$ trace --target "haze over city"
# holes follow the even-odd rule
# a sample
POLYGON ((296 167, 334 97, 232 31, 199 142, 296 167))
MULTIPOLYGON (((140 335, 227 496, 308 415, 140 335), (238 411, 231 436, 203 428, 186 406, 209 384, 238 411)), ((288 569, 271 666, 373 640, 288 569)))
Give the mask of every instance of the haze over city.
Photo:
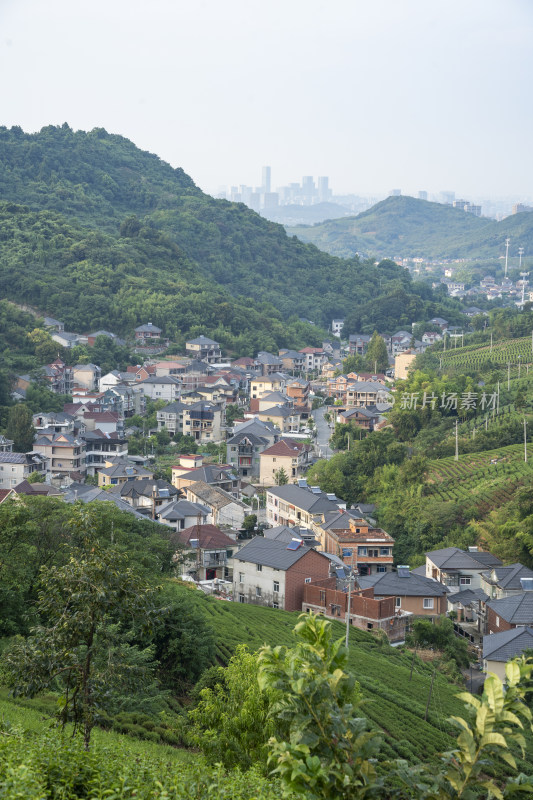
POLYGON ((35 131, 48 124, 69 123, 75 130, 102 127, 125 136, 174 165, 183 167, 204 190, 216 193, 222 185, 257 184, 262 164, 272 165, 274 186, 301 179, 301 175, 328 175, 336 193, 386 193, 397 185, 404 193, 437 192, 451 188, 462 195, 528 197, 533 180, 529 151, 533 112, 529 99, 532 56, 533 9, 527 0, 457 2, 410 0, 400 3, 384 0, 367 3, 338 0, 326 4, 313 0, 263 3, 244 1, 181 3, 157 0, 148 6, 135 0, 81 4, 58 0, 45 4, 32 0, 5 0, 0 11, 2 30, 0 64, 5 77, 1 87, 2 124, 35 131))

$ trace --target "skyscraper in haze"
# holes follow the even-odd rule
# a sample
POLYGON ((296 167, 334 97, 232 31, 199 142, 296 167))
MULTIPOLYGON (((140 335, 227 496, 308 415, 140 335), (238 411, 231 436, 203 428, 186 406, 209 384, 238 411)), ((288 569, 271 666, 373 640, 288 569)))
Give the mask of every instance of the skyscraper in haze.
POLYGON ((418 199, 422 200, 427 201, 428 197, 428 192, 423 190, 418 192, 418 199))
POLYGON ((262 189, 264 193, 271 193, 271 166, 264 166, 262 169, 262 189))
POLYGON ((318 190, 319 200, 322 202, 326 202, 329 198, 330 194, 329 185, 329 180, 328 176, 318 177, 318 190))

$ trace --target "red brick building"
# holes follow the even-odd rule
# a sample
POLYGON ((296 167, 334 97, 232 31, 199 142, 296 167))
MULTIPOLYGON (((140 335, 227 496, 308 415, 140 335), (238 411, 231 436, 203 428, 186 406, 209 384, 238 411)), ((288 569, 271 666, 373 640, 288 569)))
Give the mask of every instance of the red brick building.
MULTIPOLYGON (((375 599, 373 588, 352 591, 349 606, 350 624, 364 630, 384 630, 391 641, 399 641, 404 639, 411 613, 396 608, 395 597, 389 597, 375 599)), ((306 612, 310 611, 334 619, 345 620, 348 609, 348 593, 345 587, 341 587, 335 576, 327 579, 306 584, 304 590, 302 610, 306 612)))
POLYGON ((268 539, 258 536, 245 545, 233 558, 233 567, 234 599, 239 602, 273 607, 291 611, 301 611, 305 586, 313 581, 322 580, 329 576, 330 561, 325 555, 303 544, 302 540, 296 539, 289 543, 278 540, 268 539))

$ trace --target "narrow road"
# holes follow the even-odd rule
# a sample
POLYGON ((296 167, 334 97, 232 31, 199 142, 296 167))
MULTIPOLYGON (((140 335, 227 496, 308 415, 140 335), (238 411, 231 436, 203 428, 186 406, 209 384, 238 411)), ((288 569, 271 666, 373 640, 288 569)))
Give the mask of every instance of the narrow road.
POLYGON ((319 458, 329 459, 333 453, 332 449, 329 446, 329 442, 332 431, 330 426, 324 418, 324 414, 329 410, 329 406, 323 406, 311 412, 315 422, 317 431, 316 446, 319 458))

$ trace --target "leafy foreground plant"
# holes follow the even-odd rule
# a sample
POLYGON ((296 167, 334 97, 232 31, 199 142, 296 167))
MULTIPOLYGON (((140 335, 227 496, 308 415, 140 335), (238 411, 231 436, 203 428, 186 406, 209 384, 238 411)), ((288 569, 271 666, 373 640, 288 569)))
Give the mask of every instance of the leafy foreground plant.
POLYGON ((443 769, 436 773, 425 766, 415 767, 399 761, 386 764, 386 777, 376 772, 376 759, 380 746, 379 733, 369 730, 367 721, 359 714, 361 699, 354 677, 346 673, 347 653, 341 641, 333 641, 331 623, 311 615, 303 615, 295 630, 301 641, 292 649, 264 647, 259 654, 259 681, 261 688, 277 692, 277 699, 271 709, 271 714, 287 722, 289 731, 286 740, 271 737, 269 764, 281 779, 285 798, 293 793, 318 800, 354 800, 358 798, 415 798, 419 800, 471 800, 475 798, 503 798, 519 795, 526 797, 533 795, 533 778, 516 775, 517 765, 509 745, 514 744, 524 753, 526 743, 523 733, 525 723, 531 726, 532 713, 524 702, 527 682, 532 678, 533 662, 529 659, 518 659, 506 665, 507 689, 504 693, 501 681, 495 676, 488 676, 481 699, 465 692, 460 695, 470 713, 468 719, 452 716, 452 722, 460 728, 456 749, 443 755, 443 769), (491 775, 503 762, 511 774, 498 782, 491 775))
POLYGON ((44 624, 34 627, 30 637, 15 644, 5 659, 15 694, 33 696, 49 688, 60 690, 60 717, 63 724, 72 719, 75 727, 82 726, 85 750, 89 748, 91 733, 99 709, 108 710, 118 694, 145 692, 150 695, 157 694, 153 671, 153 648, 141 649, 129 643, 129 630, 150 631, 158 613, 154 602, 154 589, 128 566, 126 556, 111 549, 103 550, 95 540, 92 544, 62 567, 42 567, 37 611, 44 624))

